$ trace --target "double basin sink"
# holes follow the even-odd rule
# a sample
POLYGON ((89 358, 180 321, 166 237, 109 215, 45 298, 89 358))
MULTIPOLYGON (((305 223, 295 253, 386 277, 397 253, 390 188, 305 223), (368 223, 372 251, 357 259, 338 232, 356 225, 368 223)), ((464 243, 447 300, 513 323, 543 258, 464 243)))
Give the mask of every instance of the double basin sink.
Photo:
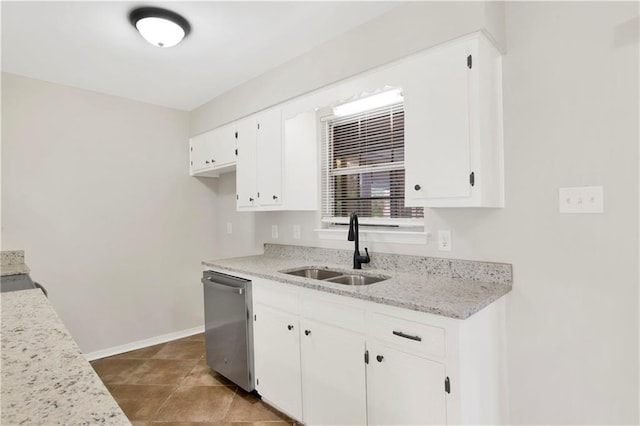
POLYGON ((327 269, 323 269, 314 267, 304 267, 293 270, 287 271, 280 271, 289 275, 297 276, 346 285, 367 285, 386 280, 389 277, 376 277, 367 275, 348 273, 327 269))

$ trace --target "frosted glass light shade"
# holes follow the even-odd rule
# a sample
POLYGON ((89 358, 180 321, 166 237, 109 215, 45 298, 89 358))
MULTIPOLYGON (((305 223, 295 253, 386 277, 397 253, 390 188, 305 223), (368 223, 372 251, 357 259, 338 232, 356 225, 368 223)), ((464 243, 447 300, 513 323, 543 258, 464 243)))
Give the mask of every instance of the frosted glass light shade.
POLYGON ((164 9, 152 7, 143 7, 132 10, 129 15, 129 19, 131 23, 140 33, 144 39, 155 46, 164 48, 175 46, 185 37, 190 33, 190 24, 186 19, 174 12, 164 9))
POLYGON ((136 23, 136 27, 145 40, 154 45, 160 47, 171 47, 176 45, 184 38, 185 32, 180 26, 170 20, 154 17, 142 18, 136 23))

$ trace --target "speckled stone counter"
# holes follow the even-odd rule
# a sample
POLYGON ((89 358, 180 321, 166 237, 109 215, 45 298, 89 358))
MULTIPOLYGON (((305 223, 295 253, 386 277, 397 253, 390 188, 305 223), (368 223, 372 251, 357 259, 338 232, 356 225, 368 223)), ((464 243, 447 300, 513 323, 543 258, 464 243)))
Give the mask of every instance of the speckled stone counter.
POLYGON ((13 250, 11 251, 4 251, 0 252, 0 276, 14 275, 19 274, 28 274, 30 271, 24 262, 24 250, 13 250))
POLYGON ((510 291, 512 286, 512 269, 511 264, 482 262, 377 253, 371 253, 372 263, 363 265, 362 274, 388 277, 385 281, 363 286, 351 286, 290 275, 280 272, 307 266, 332 269, 351 274, 353 251, 267 244, 263 255, 204 261, 203 265, 222 271, 241 273, 299 286, 388 305, 460 319, 466 319, 510 291))
POLYGON ((131 425, 128 420, 83 355, 46 298, 40 290, 34 289, 0 294, 1 333, 1 410, 0 425, 131 425))

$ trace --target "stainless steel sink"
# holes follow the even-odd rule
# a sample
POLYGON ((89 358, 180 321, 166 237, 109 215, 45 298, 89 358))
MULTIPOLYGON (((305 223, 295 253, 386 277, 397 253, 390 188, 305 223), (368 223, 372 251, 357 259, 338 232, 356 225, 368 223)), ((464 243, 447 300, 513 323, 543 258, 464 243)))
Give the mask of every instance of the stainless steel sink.
POLYGON ((294 271, 286 272, 286 274, 298 276, 320 280, 324 280, 342 275, 343 273, 324 269, 314 269, 302 268, 294 271))
POLYGON ((334 278, 326 279, 325 281, 342 284, 349 285, 367 285, 382 281, 388 278, 384 278, 360 275, 353 275, 342 275, 334 278))
POLYGON ((310 267, 304 267, 293 270, 287 271, 280 271, 285 274, 320 280, 339 284, 350 285, 367 285, 386 280, 389 277, 376 277, 367 275, 355 274, 351 274, 333 270, 310 267))

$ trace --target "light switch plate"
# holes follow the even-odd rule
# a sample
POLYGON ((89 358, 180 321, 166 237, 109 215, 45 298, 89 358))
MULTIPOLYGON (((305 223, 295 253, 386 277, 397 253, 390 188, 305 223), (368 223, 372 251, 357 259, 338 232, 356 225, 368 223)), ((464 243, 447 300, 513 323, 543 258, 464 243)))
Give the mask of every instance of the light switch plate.
POLYGON ((297 240, 299 240, 301 237, 301 226, 299 225, 293 225, 293 238, 297 240))
POLYGON ((227 222, 226 226, 227 230, 227 234, 232 234, 232 222, 227 222))
POLYGON ((278 225, 272 225, 271 230, 271 235, 272 239, 278 239, 278 225))
POLYGON ((589 186, 587 187, 563 187, 559 188, 559 213, 604 213, 603 186, 589 186))

